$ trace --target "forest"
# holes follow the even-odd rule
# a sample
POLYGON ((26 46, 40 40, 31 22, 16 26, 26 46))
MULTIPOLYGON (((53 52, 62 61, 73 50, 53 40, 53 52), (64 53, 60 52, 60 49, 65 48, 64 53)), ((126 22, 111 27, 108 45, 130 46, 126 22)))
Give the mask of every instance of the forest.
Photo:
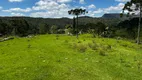
MULTIPOLYGON (((72 33, 73 27, 75 23, 73 19, 65 18, 49 19, 51 18, 43 19, 45 18, 40 18, 22 17, 1 17, 0 20, 0 34, 4 36, 10 36, 15 35, 21 37, 22 37, 30 35, 43 34, 64 34, 69 32, 72 33)), ((116 17, 110 18, 95 18, 84 16, 79 18, 79 26, 78 24, 79 31, 81 31, 83 33, 88 33, 88 32, 95 35, 99 35, 103 37, 121 37, 131 39, 135 39, 137 34, 137 29, 138 23, 137 23, 139 19, 136 17, 131 19, 125 18, 114 18, 116 17), (107 33, 105 34, 103 36, 103 33, 107 33), (92 32, 93 31, 95 32, 92 32)))

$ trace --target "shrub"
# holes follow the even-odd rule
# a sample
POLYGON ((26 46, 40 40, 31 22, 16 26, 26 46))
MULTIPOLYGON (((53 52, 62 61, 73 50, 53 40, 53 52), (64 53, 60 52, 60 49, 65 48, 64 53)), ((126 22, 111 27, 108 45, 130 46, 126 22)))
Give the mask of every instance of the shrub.
POLYGON ((59 35, 56 35, 56 40, 60 39, 59 38, 59 35))
POLYGON ((73 49, 76 49, 77 48, 77 44, 75 43, 72 45, 73 49))
POLYGON ((78 41, 78 43, 81 43, 81 41, 78 41))
POLYGON ((142 46, 140 46, 140 49, 142 49, 142 46))
POLYGON ((106 45, 108 46, 105 48, 110 49, 113 47, 111 45, 106 45))
POLYGON ((27 41, 28 42, 30 42, 29 38, 27 41))
POLYGON ((5 41, 12 40, 15 38, 13 37, 8 37, 6 38, 5 38, 1 40, 0 41, 1 42, 5 41))
POLYGON ((56 36, 56 40, 59 40, 58 36, 57 38, 56 36))
POLYGON ((98 49, 98 45, 94 43, 91 48, 93 50, 97 50, 98 49))
POLYGON ((129 47, 128 46, 127 44, 121 44, 121 46, 125 47, 129 47))
POLYGON ((68 43, 68 40, 63 41, 66 43, 68 43))
POLYGON ((95 43, 88 43, 88 46, 93 50, 97 50, 99 46, 94 42, 95 43))
POLYGON ((96 43, 95 40, 92 40, 93 43, 96 43))
POLYGON ((117 40, 116 42, 118 43, 122 43, 121 42, 117 40))
POLYGON ((32 46, 29 44, 28 47, 29 48, 32 46))
POLYGON ((137 65, 139 72, 142 66, 142 62, 140 60, 139 62, 138 60, 137 65))
POLYGON ((87 50, 87 46, 83 44, 78 44, 74 43, 72 46, 74 50, 75 49, 81 52, 85 52, 87 50))
POLYGON ((94 29, 90 29, 89 28, 88 33, 92 34, 92 37, 95 38, 96 36, 96 34, 94 29))
POLYGON ((58 29, 57 32, 57 34, 64 34, 65 32, 65 30, 63 29, 58 29))
POLYGON ((123 63, 125 63, 125 60, 121 58, 120 57, 120 62, 123 63))
POLYGON ((77 48, 80 52, 84 52, 88 49, 87 48, 85 45, 81 44, 80 43, 77 47, 77 48))
POLYGON ((92 43, 88 43, 88 45, 91 49, 92 46, 92 43))
POLYGON ((123 65, 126 67, 131 67, 131 66, 130 62, 128 62, 123 65))
POLYGON ((99 50, 99 55, 103 56, 107 56, 107 55, 104 50, 99 50))

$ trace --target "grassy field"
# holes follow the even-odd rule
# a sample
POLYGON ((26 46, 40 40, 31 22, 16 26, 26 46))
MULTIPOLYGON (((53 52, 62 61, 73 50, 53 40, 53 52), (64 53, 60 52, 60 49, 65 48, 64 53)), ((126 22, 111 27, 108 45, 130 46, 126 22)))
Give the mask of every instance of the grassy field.
POLYGON ((0 80, 142 80, 142 45, 138 45, 129 41, 125 40, 120 40, 104 38, 92 38, 90 34, 86 34, 84 35, 80 35, 79 39, 77 40, 75 36, 57 35, 43 35, 35 36, 31 38, 15 38, 15 39, 3 42, 0 42, 0 80))

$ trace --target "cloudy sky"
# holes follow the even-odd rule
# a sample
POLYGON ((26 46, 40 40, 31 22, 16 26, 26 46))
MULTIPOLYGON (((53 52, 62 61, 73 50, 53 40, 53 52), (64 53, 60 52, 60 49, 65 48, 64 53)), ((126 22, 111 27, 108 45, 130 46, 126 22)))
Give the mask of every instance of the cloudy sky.
POLYGON ((71 15, 68 15, 68 10, 76 8, 82 8, 87 10, 88 12, 89 13, 85 15, 88 16, 94 17, 98 17, 102 16, 105 13, 119 13, 121 12, 124 5, 128 0, 1 0, 0 5, 0 16, 25 16, 36 17, 53 18, 67 17, 71 17, 71 15))

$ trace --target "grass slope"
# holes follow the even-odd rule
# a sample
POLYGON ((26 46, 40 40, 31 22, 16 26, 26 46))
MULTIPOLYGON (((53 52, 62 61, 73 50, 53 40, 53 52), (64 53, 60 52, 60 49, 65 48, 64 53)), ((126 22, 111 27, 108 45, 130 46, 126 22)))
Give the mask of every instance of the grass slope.
POLYGON ((4 42, 0 42, 0 80, 142 80, 142 47, 140 44, 139 46, 134 43, 125 40, 121 40, 102 38, 92 38, 91 35, 85 34, 87 35, 81 35, 79 40, 76 39, 75 36, 55 35, 41 35, 30 38, 16 38, 13 40, 6 41, 4 42))

